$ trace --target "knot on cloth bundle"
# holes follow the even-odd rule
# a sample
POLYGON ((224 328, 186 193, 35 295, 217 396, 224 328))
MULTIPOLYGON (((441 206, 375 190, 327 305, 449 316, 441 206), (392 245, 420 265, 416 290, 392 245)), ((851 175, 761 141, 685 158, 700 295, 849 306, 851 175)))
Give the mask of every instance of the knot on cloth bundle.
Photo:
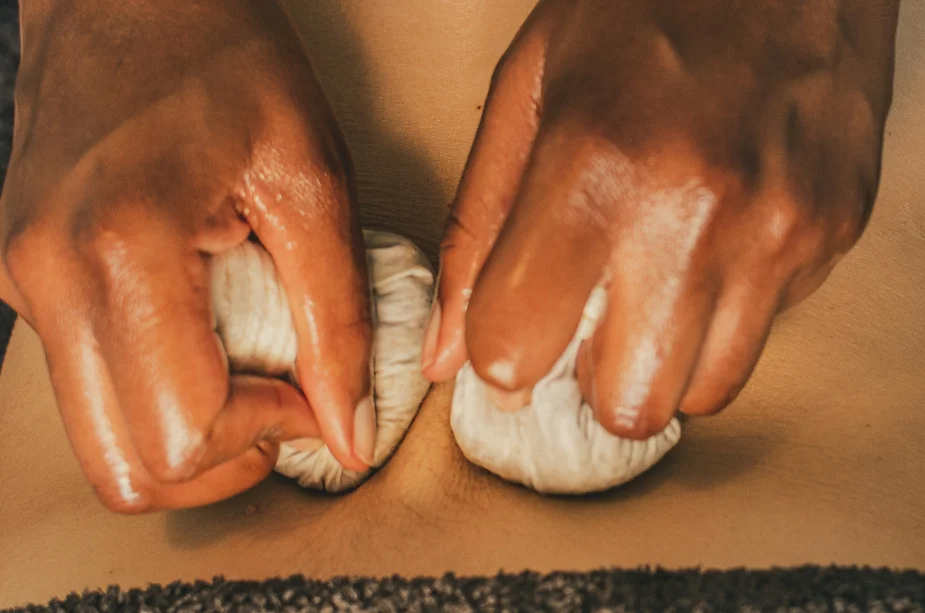
MULTIPOLYGON (((421 373, 420 356, 426 322, 432 299, 434 276, 423 253, 407 239, 386 232, 364 231, 369 266, 373 327, 372 379, 378 426, 373 468, 381 466, 395 450, 414 418, 430 384, 421 373)), ((259 245, 249 241, 212 258, 212 300, 217 332, 223 344, 232 371, 260 373, 272 376, 287 376, 294 385, 297 340, 288 300, 270 255, 259 245)), ((344 469, 319 440, 316 445, 282 443, 276 471, 296 480, 303 487, 338 492, 359 486, 373 471, 361 473, 344 469)))
MULTIPOLYGON (((643 442, 612 436, 594 420, 592 408, 582 399, 575 370, 579 345, 592 334, 606 306, 606 291, 599 286, 591 293, 574 339, 549 373, 534 388, 530 404, 514 413, 500 410, 490 401, 487 388, 467 362, 457 375, 451 411, 451 426, 456 442, 469 460, 503 478, 545 493, 585 493, 608 489, 631 480, 658 462, 680 439, 680 423, 675 418, 663 432, 643 442)), ((420 367, 421 349, 433 294, 434 277, 424 254, 409 241, 394 234, 365 230, 372 298, 374 344, 372 370, 378 428, 373 469, 360 473, 343 469, 320 440, 313 445, 282 443, 276 470, 308 488, 339 492, 358 486, 391 456, 411 424, 429 387, 420 367)), ((212 297, 217 333, 221 339, 232 371, 284 376, 297 385, 294 372, 297 343, 287 297, 268 253, 259 244, 247 242, 212 259, 212 297)))

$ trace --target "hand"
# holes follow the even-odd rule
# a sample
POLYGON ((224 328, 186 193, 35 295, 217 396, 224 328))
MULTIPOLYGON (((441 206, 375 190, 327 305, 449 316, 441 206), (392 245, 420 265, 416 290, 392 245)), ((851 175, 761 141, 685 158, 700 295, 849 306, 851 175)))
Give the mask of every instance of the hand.
POLYGON ((578 377, 600 423, 617 435, 642 439, 662 430, 678 409, 689 414, 712 414, 727 405, 745 385, 760 354, 775 315, 813 292, 858 238, 869 217, 878 186, 884 123, 891 100, 897 0, 842 0, 826 3, 736 2, 729 0, 542 0, 523 27, 494 74, 483 118, 459 188, 442 249, 441 284, 424 351, 425 374, 434 381, 450 379, 468 358, 479 376, 496 388, 503 404, 523 406, 533 385, 546 374, 572 338, 592 287, 605 280, 610 303, 599 328, 580 350, 578 377))
POLYGON ((20 312, 42 338, 64 424, 83 468, 105 505, 122 513, 200 505, 230 496, 261 481, 275 464, 279 441, 320 435, 344 467, 363 471, 372 450, 354 448, 354 407, 370 394, 370 324, 364 248, 354 206, 354 187, 349 156, 327 102, 295 35, 277 4, 263 0, 177 1, 144 3, 108 1, 89 3, 25 2, 22 21, 23 57, 18 86, 14 151, 0 213, 5 268, 0 296, 20 312), (305 395, 281 381, 229 374, 225 355, 212 325, 208 256, 245 241, 252 231, 273 256, 288 294, 298 336, 298 376, 305 395))

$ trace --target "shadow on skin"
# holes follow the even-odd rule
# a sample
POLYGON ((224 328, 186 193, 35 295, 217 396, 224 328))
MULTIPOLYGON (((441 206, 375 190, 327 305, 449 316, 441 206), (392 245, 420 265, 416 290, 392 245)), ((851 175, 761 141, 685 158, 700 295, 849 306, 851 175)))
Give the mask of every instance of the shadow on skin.
MULTIPOLYGON (((288 534, 311 543, 323 538, 357 539, 358 547, 366 533, 350 527, 354 523, 376 526, 377 531, 404 533, 409 541, 417 530, 461 538, 469 531, 480 529, 470 521, 477 516, 489 523, 516 526, 518 513, 543 514, 567 530, 571 524, 581 527, 584 515, 619 518, 625 504, 634 507, 672 485, 691 490, 709 490, 718 488, 761 465, 781 439, 781 433, 769 429, 765 420, 743 420, 749 425, 730 431, 713 426, 720 418, 686 420, 680 443, 657 465, 629 483, 604 492, 580 496, 542 496, 522 486, 508 483, 467 461, 456 444, 449 425, 452 384, 433 387, 404 440, 391 460, 356 491, 344 494, 329 494, 303 490, 288 479, 275 475, 256 488, 233 499, 209 507, 166 514, 165 532, 173 547, 190 550, 241 536, 252 539, 288 534), (458 526, 461 508, 469 509, 462 516, 470 518, 458 526)), ((296 555, 288 563, 303 568, 307 562, 296 555)))
POLYGON ((293 481, 274 473, 260 485, 233 498, 209 506, 165 513, 164 533, 173 548, 186 550, 193 550, 207 547, 242 534, 257 538, 270 532, 291 530, 299 525, 316 521, 336 505, 342 496, 332 495, 302 489, 293 481))
MULTIPOLYGON (((616 508, 619 503, 647 497, 653 492, 672 482, 690 490, 707 490, 716 488, 749 472, 764 461, 779 438, 773 432, 765 431, 729 436, 716 434, 707 419, 688 419, 684 424, 680 442, 665 457, 649 470, 627 483, 605 491, 581 495, 547 495, 546 498, 559 504, 571 505, 577 510, 589 505, 607 504, 616 508)), ((480 468, 472 467, 489 478, 498 479, 480 468)), ((525 492, 530 492, 526 487, 514 486, 525 492)))
POLYGON ((678 446, 653 471, 659 470, 671 474, 673 479, 684 487, 694 490, 707 490, 716 488, 742 475, 750 472, 768 457, 778 439, 773 432, 764 432, 734 436, 722 436, 712 433, 708 423, 699 423, 692 428, 689 421, 687 427, 699 430, 697 437, 689 436, 688 440, 682 439, 678 446))
POLYGON ((299 30, 316 71, 337 117, 353 157, 357 181, 361 221, 364 225, 399 233, 411 239, 436 263, 440 237, 443 219, 448 209, 424 205, 449 200, 434 167, 421 153, 418 147, 391 127, 374 96, 370 75, 375 73, 375 60, 367 56, 342 3, 338 0, 314 0, 310 2, 285 2, 286 8, 299 30), (435 211, 439 211, 439 219, 425 219, 435 211))

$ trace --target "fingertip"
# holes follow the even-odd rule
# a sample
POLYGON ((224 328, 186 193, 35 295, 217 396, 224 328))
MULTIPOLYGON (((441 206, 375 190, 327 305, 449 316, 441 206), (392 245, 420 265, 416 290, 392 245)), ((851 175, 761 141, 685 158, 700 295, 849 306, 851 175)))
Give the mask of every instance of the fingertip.
MULTIPOLYGON (((598 340, 593 335, 590 342, 586 341, 579 352, 578 369, 579 384, 584 398, 590 403, 596 420, 605 430, 617 437, 633 440, 645 440, 660 433, 666 428, 677 411, 678 399, 675 389, 679 383, 674 377, 666 380, 661 377, 640 383, 625 375, 632 367, 614 365, 596 354, 598 340)), ((602 346, 600 352, 612 351, 614 347, 602 346)))
POLYGON ((465 340, 464 322, 465 318, 464 307, 454 307, 449 304, 446 309, 436 300, 434 311, 428 329, 429 338, 425 338, 425 347, 422 359, 422 372, 427 379, 433 383, 442 383, 454 378, 468 358, 465 340), (430 343, 430 355, 426 354, 430 343))
POLYGON ((624 405, 608 406, 602 409, 596 407, 595 414, 598 422, 609 432, 615 436, 632 440, 646 440, 661 433, 667 427, 675 413, 675 409, 669 405, 652 403, 638 408, 624 405))
POLYGON ((313 406, 321 408, 316 408, 323 441, 337 462, 345 469, 362 472, 368 468, 368 464, 357 454, 355 447, 355 440, 357 433, 357 414, 361 401, 351 402, 346 399, 335 399, 332 394, 318 385, 311 399, 313 406))
POLYGON ((465 317, 466 323, 463 333, 469 360, 473 369, 480 379, 497 390, 510 393, 533 386, 548 370, 538 348, 528 349, 525 345, 532 334, 519 329, 511 322, 514 318, 509 308, 501 307, 493 309, 487 306, 491 301, 484 299, 486 295, 491 294, 503 300, 502 292, 489 287, 481 289, 465 317), (530 351, 531 359, 524 361, 524 351, 530 351))
POLYGON ((694 416, 710 416, 717 415, 733 403, 746 386, 756 367, 771 331, 774 315, 778 312, 779 300, 777 293, 764 291, 747 285, 739 285, 724 295, 708 330, 698 364, 692 375, 689 385, 680 403, 680 409, 683 414, 694 416))
POLYGON ((154 510, 150 494, 133 490, 130 495, 125 495, 121 488, 114 484, 99 485, 92 482, 93 489, 98 501, 109 511, 121 515, 139 515, 148 513, 154 510))
POLYGON ((505 412, 515 412, 532 403, 532 388, 521 389, 513 392, 507 392, 488 385, 487 395, 490 402, 499 410, 505 412))
POLYGON ((733 402, 738 395, 740 390, 730 386, 728 390, 722 391, 702 390, 704 389, 691 390, 686 394, 680 405, 680 412, 686 415, 703 417, 712 416, 719 414, 733 402))
POLYGON ((345 384, 345 379, 321 381, 317 377, 310 397, 310 401, 318 420, 323 441, 339 464, 345 469, 361 472, 367 470, 371 463, 364 458, 371 458, 375 442, 376 422, 371 390, 371 377, 368 373, 363 379, 363 392, 353 395, 348 390, 356 385, 345 384), (372 407, 371 420, 369 407, 372 407))
POLYGON ((546 241, 540 238, 549 236, 551 221, 547 220, 520 229, 515 227, 501 236, 478 281, 465 317, 465 342, 469 359, 478 375, 486 382, 509 392, 532 387, 550 371, 573 339, 592 290, 601 277, 602 269, 595 260, 597 256, 578 252, 553 239, 546 241))
POLYGON ((323 441, 339 464, 349 470, 364 471, 370 466, 363 459, 363 452, 357 452, 356 444, 358 409, 366 398, 370 397, 373 383, 371 363, 372 345, 372 332, 369 319, 355 314, 346 322, 338 321, 323 330, 324 334, 307 334, 302 337, 296 368, 301 386, 317 418, 323 441))
POLYGON ((477 376, 484 382, 500 392, 509 393, 531 386, 523 380, 519 362, 502 349, 491 346, 478 345, 470 351, 470 363, 477 376))

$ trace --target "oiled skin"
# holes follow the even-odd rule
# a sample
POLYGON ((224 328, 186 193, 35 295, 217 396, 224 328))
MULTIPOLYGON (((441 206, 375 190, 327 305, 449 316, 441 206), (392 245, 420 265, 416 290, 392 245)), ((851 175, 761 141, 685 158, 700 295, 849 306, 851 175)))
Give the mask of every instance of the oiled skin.
POLYGON ((353 447, 354 407, 370 394, 368 285, 349 156, 325 98, 284 12, 274 3, 239 0, 187 3, 22 3, 23 60, 18 88, 15 144, 0 215, 7 277, 0 295, 22 313, 43 339, 66 428, 87 474, 108 507, 127 512, 198 505, 230 496, 264 479, 275 462, 278 440, 322 436, 343 465, 360 470, 367 466, 353 447), (272 254, 288 291, 299 338, 299 375, 307 397, 282 382, 228 374, 226 360, 211 323, 207 255, 244 241, 252 230, 272 254))
POLYGON ((663 429, 678 408, 691 415, 713 414, 727 405, 744 386, 757 361, 775 316, 812 293, 859 237, 871 213, 879 181, 884 126, 892 97, 894 42, 899 2, 851 0, 806 3, 724 0, 669 1, 545 0, 534 10, 497 69, 443 243, 439 317, 435 317, 424 371, 435 381, 449 380, 467 358, 481 377, 509 395, 507 404, 519 407, 571 340, 592 287, 603 280, 609 284, 609 309, 597 333, 583 347, 578 366, 582 387, 600 422, 615 434, 642 439, 663 429))
MULTIPOLYGON (((231 495, 263 479, 273 463, 273 441, 321 434, 344 463, 363 463, 353 444, 353 408, 368 392, 368 314, 351 164, 330 110, 292 33, 273 5, 242 0, 207 2, 70 8, 37 1, 23 9, 24 52, 16 143, 0 218, 7 274, 0 295, 22 312, 44 341, 64 421, 81 463, 106 504, 120 512, 197 505, 231 495), (301 378, 309 400, 276 381, 229 378, 209 326, 203 280, 206 255, 243 240, 252 229, 275 256, 299 316, 301 378)), ((570 338, 591 285, 610 274, 611 310, 602 329, 584 351, 580 375, 601 423, 618 434, 641 437, 662 428, 677 406, 693 414, 715 413, 733 398, 751 373, 775 314, 814 291, 864 228, 876 193, 883 128, 890 102, 897 1, 812 3, 796 14, 777 2, 738 3, 727 0, 620 2, 542 2, 527 21, 498 68, 444 242, 440 312, 424 366, 434 380, 447 380, 467 357, 482 376, 507 391, 521 392, 542 375, 570 338)))
MULTIPOLYGON (((925 430, 922 426, 925 359, 925 209, 922 205, 922 173, 925 168, 925 70, 925 3, 903 2, 897 41, 896 96, 887 126, 881 189, 868 229, 822 287, 803 303, 779 317, 752 378, 728 411, 712 419, 688 419, 680 445, 650 472, 617 491, 581 498, 548 497, 502 482, 462 459, 447 426, 451 385, 435 386, 408 436, 386 468, 351 496, 314 496, 275 476, 229 501, 201 508, 133 516, 114 515, 98 503, 68 445, 55 402, 41 342, 25 322, 18 323, 0 377, 0 552, 0 607, 42 601, 84 588, 225 577, 254 579, 296 573, 317 577, 345 574, 460 574, 650 566, 718 568, 830 563, 925 568, 925 430)), ((339 119, 357 166, 361 213, 365 219, 409 235, 436 255, 444 218, 477 127, 493 67, 534 5, 533 0, 459 0, 436 5, 432 0, 291 0, 288 4, 339 119)))

